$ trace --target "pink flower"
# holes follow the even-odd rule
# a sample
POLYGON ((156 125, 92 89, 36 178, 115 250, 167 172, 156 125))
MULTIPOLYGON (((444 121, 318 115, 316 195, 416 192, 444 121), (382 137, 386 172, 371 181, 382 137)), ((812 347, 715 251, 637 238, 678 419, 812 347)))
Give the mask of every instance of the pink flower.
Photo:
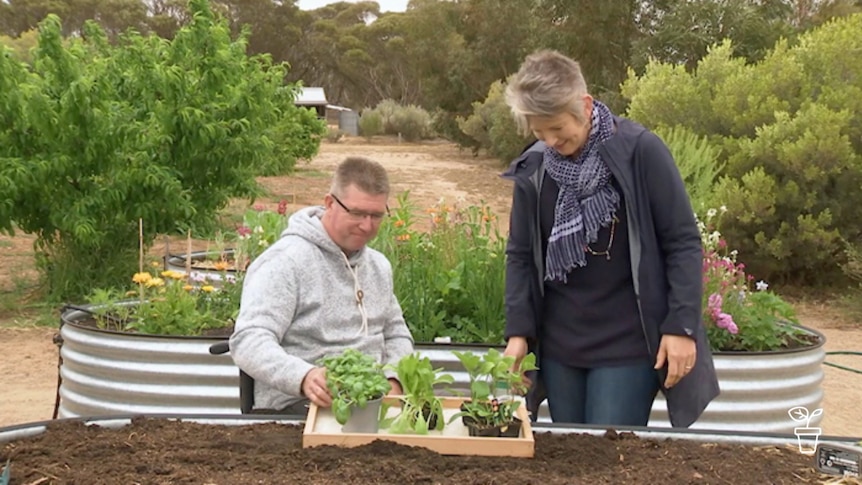
POLYGON ((255 204, 253 207, 254 210, 260 212, 265 210, 265 206, 261 204, 255 204))
POLYGON ((240 237, 243 238, 250 236, 252 233, 251 229, 244 225, 237 227, 237 232, 240 237))
POLYGON ((726 329, 730 333, 736 335, 738 332, 738 328, 733 319, 731 315, 724 313, 720 313, 716 321, 716 325, 720 328, 726 329))
POLYGON ((277 213, 281 215, 285 215, 287 211, 287 202, 285 199, 281 199, 278 205, 277 213))

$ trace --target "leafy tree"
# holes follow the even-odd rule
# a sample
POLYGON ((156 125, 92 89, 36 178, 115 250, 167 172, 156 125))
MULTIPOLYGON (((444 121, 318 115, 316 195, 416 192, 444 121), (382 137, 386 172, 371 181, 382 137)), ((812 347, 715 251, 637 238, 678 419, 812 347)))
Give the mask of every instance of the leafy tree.
POLYGON ((0 228, 11 233, 13 224, 25 232, 35 234, 38 262, 50 296, 56 299, 78 298, 97 287, 117 286, 128 279, 136 267, 139 223, 142 219, 145 243, 157 234, 208 228, 231 197, 253 195, 259 190, 253 176, 276 155, 279 144, 305 143, 305 135, 316 127, 292 106, 296 88, 283 85, 285 66, 271 64, 267 57, 247 57, 245 37, 231 41, 227 24, 216 19, 206 0, 191 0, 191 22, 179 30, 172 41, 130 33, 121 35, 117 46, 110 45, 104 32, 93 23, 85 24, 83 37, 62 43, 60 19, 52 15, 42 22, 32 71, 7 55, 0 56, 0 147, 0 228))
POLYGON ((667 0, 659 2, 644 2, 641 7, 640 24, 640 36, 635 44, 632 62, 639 70, 651 57, 664 62, 684 65, 689 69, 694 68, 700 58, 705 56, 709 47, 724 40, 731 40, 734 47, 733 55, 752 61, 760 60, 781 36, 791 36, 795 31, 789 19, 791 7, 784 2, 757 2, 750 0, 667 0))

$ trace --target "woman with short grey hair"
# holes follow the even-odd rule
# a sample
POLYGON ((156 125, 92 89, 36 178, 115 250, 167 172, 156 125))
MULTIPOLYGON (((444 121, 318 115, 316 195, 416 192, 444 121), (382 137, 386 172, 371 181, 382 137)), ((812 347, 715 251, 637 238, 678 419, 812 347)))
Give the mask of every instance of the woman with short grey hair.
POLYGON ((514 181, 506 275, 506 353, 520 359, 529 351, 537 352, 539 368, 527 397, 528 406, 535 417, 539 403, 547 397, 553 421, 621 426, 646 426, 657 391, 665 392, 672 426, 690 426, 719 391, 705 330, 701 324, 702 286, 702 247, 691 204, 671 154, 659 138, 635 122, 615 116, 609 108, 591 96, 578 63, 556 51, 542 50, 528 56, 506 89, 506 100, 520 129, 538 140, 514 161, 504 176, 514 181))

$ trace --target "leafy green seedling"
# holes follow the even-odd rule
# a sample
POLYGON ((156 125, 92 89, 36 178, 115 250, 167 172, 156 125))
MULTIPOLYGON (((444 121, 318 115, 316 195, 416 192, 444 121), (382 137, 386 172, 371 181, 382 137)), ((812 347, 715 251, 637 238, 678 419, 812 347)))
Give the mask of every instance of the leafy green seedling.
POLYGON ((505 426, 513 422, 515 412, 519 405, 514 396, 527 391, 523 379, 523 373, 537 369, 535 354, 528 353, 517 366, 514 356, 506 356, 493 348, 483 355, 477 355, 470 352, 452 352, 458 357, 469 376, 470 382, 470 400, 464 403, 462 411, 450 418, 450 423, 456 419, 465 416, 471 418, 480 426, 505 426), (505 390, 503 397, 495 394, 495 390, 505 390))
POLYGON ((337 422, 343 425, 349 420, 353 407, 365 408, 369 401, 381 398, 392 388, 383 372, 383 366, 377 362, 374 358, 355 349, 347 349, 342 354, 326 357, 320 360, 319 364, 325 368, 327 385, 333 398, 332 410, 337 422))
POLYGON ((454 377, 449 374, 440 374, 441 369, 434 369, 429 357, 421 357, 419 353, 413 353, 402 358, 396 365, 388 367, 395 371, 404 393, 400 398, 402 405, 401 411, 396 417, 384 419, 380 426, 384 428, 389 428, 392 433, 404 433, 427 434, 430 429, 442 430, 444 425, 442 402, 434 393, 434 386, 454 383, 454 377))

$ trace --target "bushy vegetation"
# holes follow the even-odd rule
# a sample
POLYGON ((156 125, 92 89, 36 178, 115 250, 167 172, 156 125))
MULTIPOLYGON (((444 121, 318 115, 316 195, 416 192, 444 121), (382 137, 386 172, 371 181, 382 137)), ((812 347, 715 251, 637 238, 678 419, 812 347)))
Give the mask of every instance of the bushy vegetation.
POLYGON ((698 135, 682 125, 678 125, 672 128, 657 128, 656 133, 666 144, 674 159, 686 186, 695 213, 702 217, 709 208, 718 206, 715 200, 714 185, 725 164, 718 161, 719 150, 712 146, 706 138, 698 135))
POLYGON ((395 293, 401 304, 406 321, 416 341, 431 341, 436 337, 450 337, 457 342, 477 342, 502 343, 504 315, 505 240, 497 230, 496 216, 485 206, 455 207, 444 203, 422 209, 413 206, 406 193, 399 196, 397 207, 384 222, 371 245, 385 254, 393 265, 395 293))
POLYGON ((517 127, 504 97, 505 83, 498 81, 491 85, 486 99, 482 102, 473 102, 473 112, 468 118, 458 118, 458 125, 462 131, 476 141, 477 145, 493 157, 507 164, 520 154, 530 139, 518 133, 517 127))
POLYGON ((651 62, 643 76, 630 75, 622 90, 631 101, 628 115, 652 128, 683 126, 721 149, 718 162, 725 164, 714 190, 714 201, 728 208, 722 232, 754 272, 770 280, 816 283, 832 282, 841 275, 841 265, 847 262, 846 246, 857 248, 862 241, 862 213, 857 209, 862 201, 862 82, 862 65, 849 53, 862 51, 862 13, 833 21, 802 36, 796 44, 781 42, 759 62, 751 64, 732 56, 729 42, 715 47, 690 71, 660 62, 651 62))
POLYGON ((370 137, 380 134, 400 136, 407 141, 416 141, 433 137, 432 122, 430 114, 423 108, 413 105, 403 106, 392 100, 384 100, 372 109, 367 109, 362 112, 359 123, 362 135, 370 137))

